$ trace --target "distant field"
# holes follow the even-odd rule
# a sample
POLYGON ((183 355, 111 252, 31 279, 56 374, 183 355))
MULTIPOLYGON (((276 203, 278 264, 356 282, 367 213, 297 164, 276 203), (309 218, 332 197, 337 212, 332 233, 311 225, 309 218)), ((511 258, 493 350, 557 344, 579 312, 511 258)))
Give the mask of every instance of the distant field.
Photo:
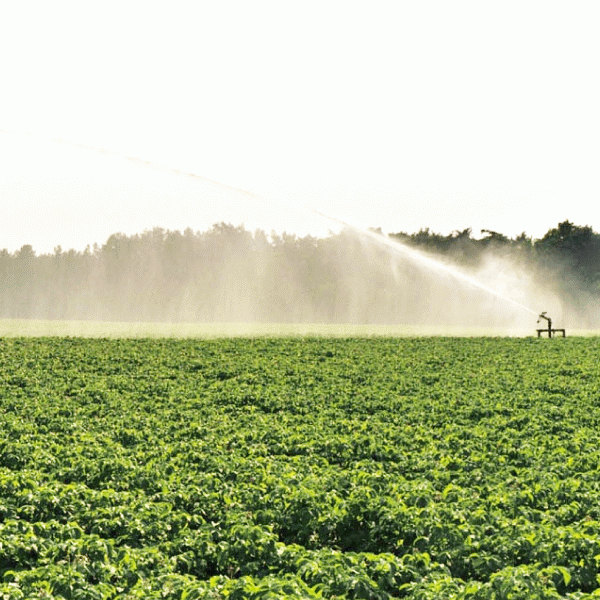
MULTIPOLYGON (((168 323, 69 321, 0 319, 0 337, 32 336, 37 337, 51 336, 128 338, 152 337, 199 338, 239 337, 285 337, 308 336, 331 337, 365 337, 380 336, 395 337, 436 336, 483 337, 487 336, 504 337, 527 337, 535 334, 535 323, 528 329, 517 329, 453 327, 443 327, 420 325, 380 325, 257 323, 168 323)), ((589 336, 600 335, 600 330, 566 330, 569 336, 589 336)))
POLYGON ((32 598, 126 599, 389 600, 396 598, 487 600, 598 597, 600 553, 600 399, 600 339, 569 338, 555 341, 501 338, 316 338, 148 339, 6 338, 0 339, 0 599, 9 600, 32 598))

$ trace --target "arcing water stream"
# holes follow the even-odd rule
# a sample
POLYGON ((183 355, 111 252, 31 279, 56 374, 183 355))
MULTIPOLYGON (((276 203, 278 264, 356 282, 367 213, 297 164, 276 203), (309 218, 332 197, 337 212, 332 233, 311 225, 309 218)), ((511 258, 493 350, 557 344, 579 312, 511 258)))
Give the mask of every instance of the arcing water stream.
MULTIPOLYGON (((326 215, 319 211, 306 209, 309 212, 329 221, 341 225, 359 239, 366 240, 393 256, 401 256, 417 267, 424 269, 432 273, 445 274, 468 288, 478 289, 502 302, 519 310, 537 316, 539 311, 534 310, 502 292, 487 285, 478 279, 423 252, 377 233, 354 226, 340 219, 326 215)), ((80 150, 115 156, 125 159, 135 166, 156 171, 161 171, 179 177, 196 180, 229 192, 239 193, 257 202, 261 202, 261 197, 252 192, 212 180, 190 172, 183 171, 138 158, 129 156, 107 149, 71 142, 61 139, 48 139, 37 135, 23 132, 23 134, 33 138, 73 147, 80 150)), ((10 134, 15 132, 1 131, 0 133, 10 134)))
POLYGON ((468 285, 481 290, 515 306, 520 309, 537 316, 539 312, 532 309, 486 285, 469 275, 461 271, 435 259, 425 253, 372 231, 362 229, 352 225, 340 219, 326 215, 319 211, 313 209, 313 212, 324 218, 342 225, 356 234, 373 241, 377 245, 384 247, 393 253, 398 254, 428 269, 435 271, 443 272, 460 281, 468 285))
POLYGON ((179 177, 193 179, 221 187, 253 197, 258 198, 258 196, 252 192, 219 182, 203 176, 158 164, 154 162, 126 155, 113 150, 69 141, 61 138, 48 138, 29 132, 23 131, 17 132, 4 130, 0 129, 0 134, 13 134, 23 135, 33 139, 71 147, 85 151, 94 152, 106 156, 113 156, 124 159, 136 166, 144 168, 167 173, 179 177))

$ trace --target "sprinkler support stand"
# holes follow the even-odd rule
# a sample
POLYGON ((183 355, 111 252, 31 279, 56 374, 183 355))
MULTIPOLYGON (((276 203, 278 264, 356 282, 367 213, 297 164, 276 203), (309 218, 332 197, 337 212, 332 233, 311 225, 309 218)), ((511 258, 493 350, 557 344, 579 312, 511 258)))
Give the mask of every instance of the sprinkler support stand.
POLYGON ((552 320, 547 316, 545 310, 539 316, 537 323, 539 323, 541 319, 545 319, 548 323, 548 327, 543 329, 537 329, 537 337, 540 338, 542 333, 547 332, 548 338, 552 338, 552 334, 560 332, 563 338, 566 337, 566 333, 565 329, 552 329, 552 320))

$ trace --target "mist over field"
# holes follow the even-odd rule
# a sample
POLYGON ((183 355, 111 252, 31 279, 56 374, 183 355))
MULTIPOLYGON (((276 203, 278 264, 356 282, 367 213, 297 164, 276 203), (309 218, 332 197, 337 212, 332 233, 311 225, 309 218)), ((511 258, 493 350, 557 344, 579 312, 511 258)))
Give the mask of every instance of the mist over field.
POLYGON ((154 230, 135 235, 113 234, 104 244, 79 252, 57 248, 53 254, 37 255, 29 245, 16 252, 0 251, 0 318, 167 322, 194 322, 399 324, 435 326, 500 327, 532 331, 539 313, 547 310, 557 327, 598 328, 599 277, 593 259, 599 250, 598 237, 591 229, 565 222, 538 241, 522 236, 512 241, 493 231, 476 240, 468 230, 441 237, 426 230, 410 235, 401 233, 388 236, 347 227, 324 238, 271 233, 220 223, 205 232, 154 230))

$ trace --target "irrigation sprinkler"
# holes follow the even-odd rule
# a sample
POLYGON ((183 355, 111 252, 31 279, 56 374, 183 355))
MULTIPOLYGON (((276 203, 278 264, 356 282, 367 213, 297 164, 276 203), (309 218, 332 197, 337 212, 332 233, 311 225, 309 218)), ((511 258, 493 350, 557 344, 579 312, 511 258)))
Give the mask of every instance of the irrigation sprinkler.
POLYGON ((540 323, 540 319, 545 319, 548 323, 547 328, 537 329, 537 338, 541 337, 542 333, 547 332, 548 338, 552 338, 553 333, 558 333, 558 332, 562 333, 562 338, 566 337, 566 333, 564 328, 560 329, 552 328, 552 319, 546 315, 546 310, 539 315, 537 323, 540 323))

